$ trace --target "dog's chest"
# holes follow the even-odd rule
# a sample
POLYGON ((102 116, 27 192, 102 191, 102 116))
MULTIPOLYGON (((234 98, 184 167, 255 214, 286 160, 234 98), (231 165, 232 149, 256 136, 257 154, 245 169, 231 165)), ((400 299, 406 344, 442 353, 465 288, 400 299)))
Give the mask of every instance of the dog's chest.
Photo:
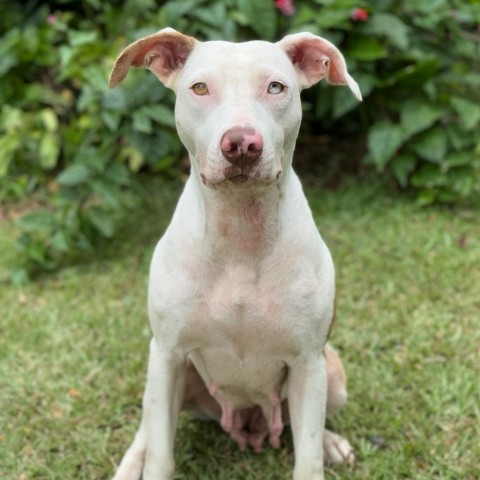
POLYGON ((197 304, 182 332, 181 337, 182 344, 189 350, 191 358, 200 374, 209 388, 219 388, 219 394, 228 399, 236 408, 243 408, 249 405, 265 403, 272 392, 280 393, 286 374, 286 365, 300 353, 301 340, 289 313, 289 293, 285 290, 280 292, 278 284, 269 274, 261 274, 254 266, 236 265, 225 269, 222 273, 206 282, 203 288, 197 304))
POLYGON ((198 295, 194 308, 190 316, 186 330, 193 333, 196 339, 195 344, 203 347, 216 346, 227 347, 241 357, 250 351, 274 352, 276 354, 283 354, 294 348, 295 338, 291 331, 291 322, 287 321, 289 292, 287 288, 280 291, 277 280, 273 278, 271 273, 263 273, 254 265, 238 264, 229 266, 221 271, 206 277, 198 295))

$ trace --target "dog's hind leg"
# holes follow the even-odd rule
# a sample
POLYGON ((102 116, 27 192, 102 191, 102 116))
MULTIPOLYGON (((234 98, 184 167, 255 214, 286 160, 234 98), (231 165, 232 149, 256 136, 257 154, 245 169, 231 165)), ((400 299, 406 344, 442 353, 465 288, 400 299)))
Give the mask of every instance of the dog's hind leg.
POLYGON ((328 387, 327 392, 327 416, 329 417, 335 414, 343 408, 347 400, 347 380, 344 368, 340 357, 336 351, 327 343, 324 350, 324 355, 326 360, 327 370, 327 383, 328 387))
MULTIPOLYGON (((327 368, 327 382, 328 386, 327 393, 327 415, 328 417, 333 415, 343 408, 347 400, 346 376, 341 359, 336 351, 327 343, 324 350, 327 368)), ((355 460, 353 448, 348 441, 341 436, 325 428, 323 441, 325 462, 331 464, 346 463, 353 464, 355 460)))

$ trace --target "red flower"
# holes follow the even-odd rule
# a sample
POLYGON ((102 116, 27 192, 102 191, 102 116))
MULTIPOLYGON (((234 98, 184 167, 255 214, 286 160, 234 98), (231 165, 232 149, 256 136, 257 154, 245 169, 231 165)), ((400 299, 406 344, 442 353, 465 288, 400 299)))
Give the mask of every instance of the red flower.
POLYGON ((293 4, 293 0, 275 0, 275 5, 278 10, 283 14, 287 16, 292 16, 295 12, 295 8, 293 4))
POLYGON ((369 18, 369 14, 367 10, 362 8, 357 8, 352 11, 350 17, 353 21, 364 22, 369 18))

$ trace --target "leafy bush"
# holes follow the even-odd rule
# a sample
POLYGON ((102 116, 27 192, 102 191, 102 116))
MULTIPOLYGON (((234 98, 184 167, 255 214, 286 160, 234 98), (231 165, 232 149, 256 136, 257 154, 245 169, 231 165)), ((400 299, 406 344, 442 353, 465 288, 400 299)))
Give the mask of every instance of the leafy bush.
POLYGON ((367 22, 345 40, 347 57, 358 60, 361 74, 367 90, 371 89, 366 108, 368 115, 368 155, 365 161, 373 165, 380 171, 389 169, 402 187, 408 185, 417 189, 419 200, 426 204, 438 201, 449 202, 472 195, 479 189, 480 157, 480 141, 475 135, 480 119, 480 75, 478 60, 480 53, 480 5, 461 1, 405 1, 388 4, 388 11, 373 12, 367 22))
MULTIPOLYGON (((114 234, 123 214, 137 203, 140 171, 177 175, 177 160, 184 152, 174 131, 173 96, 150 75, 133 71, 120 89, 108 91, 106 81, 114 58, 127 43, 167 25, 200 38, 242 40, 259 37, 272 41, 289 32, 305 30, 324 36, 340 46, 347 59, 351 73, 359 82, 366 101, 359 105, 347 89, 336 88, 323 95, 322 89, 312 89, 304 93, 306 116, 305 128, 315 135, 323 131, 366 132, 367 155, 364 161, 379 171, 391 173, 400 186, 415 189, 422 204, 471 197, 480 191, 480 142, 476 134, 480 120, 480 79, 478 59, 480 55, 480 5, 477 1, 449 0, 364 1, 360 0, 308 0, 303 2, 242 0, 193 0, 157 2, 152 0, 104 2, 85 0, 78 2, 62 0, 35 8, 36 4, 0 6, 0 30, 7 32, 0 38, 0 199, 22 199, 34 193, 46 208, 30 212, 20 220, 22 232, 19 242, 21 256, 29 260, 28 268, 54 269, 66 256, 85 251, 114 234)), ((21 268, 15 277, 23 279, 27 270, 21 268)))

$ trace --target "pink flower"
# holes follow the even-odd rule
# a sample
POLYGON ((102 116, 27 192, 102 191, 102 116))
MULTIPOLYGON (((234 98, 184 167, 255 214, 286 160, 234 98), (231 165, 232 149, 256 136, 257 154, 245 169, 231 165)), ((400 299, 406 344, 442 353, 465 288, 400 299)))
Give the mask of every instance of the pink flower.
POLYGON ((295 8, 293 4, 293 0, 275 0, 275 5, 278 10, 283 14, 287 16, 292 16, 295 12, 295 8))
POLYGON ((369 14, 367 10, 363 8, 357 8, 352 11, 350 17, 353 21, 364 22, 369 18, 369 14))
POLYGON ((51 25, 55 24, 57 21, 57 16, 54 14, 49 14, 47 17, 47 22, 51 25))

